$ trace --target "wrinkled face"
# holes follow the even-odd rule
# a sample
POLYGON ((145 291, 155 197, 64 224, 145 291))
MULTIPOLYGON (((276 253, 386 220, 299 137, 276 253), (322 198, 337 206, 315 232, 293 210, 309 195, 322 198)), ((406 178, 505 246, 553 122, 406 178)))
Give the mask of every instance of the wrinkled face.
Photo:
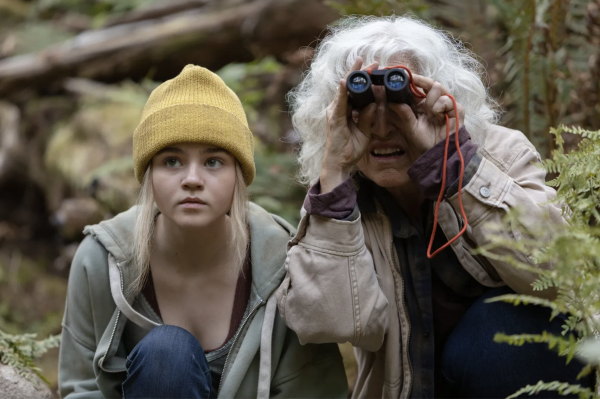
MULTIPOLYGON (((371 127, 371 140, 364 156, 357 164, 358 169, 368 178, 381 187, 389 188, 396 187, 402 187, 412 183, 406 172, 418 157, 411 149, 404 133, 409 127, 404 124, 396 113, 389 108, 383 86, 374 86, 373 91, 377 107, 375 118, 371 127)), ((357 114, 355 110, 353 116, 356 122, 357 114)))
MULTIPOLYGON (((372 85, 373 91, 376 101, 376 114, 371 129, 371 140, 364 156, 357 164, 358 169, 368 178, 381 187, 387 188, 402 187, 413 184, 406 172, 419 156, 410 146, 405 134, 411 127, 406 125, 394 111, 389 108, 383 86, 372 85)), ((353 110, 353 117, 356 123, 358 114, 353 110)))
POLYGON ((192 143, 181 143, 163 149, 152 158, 152 183, 154 199, 158 208, 164 217, 181 228, 204 228, 224 217, 230 209, 232 203, 236 178, 235 157, 221 148, 209 145, 192 143))

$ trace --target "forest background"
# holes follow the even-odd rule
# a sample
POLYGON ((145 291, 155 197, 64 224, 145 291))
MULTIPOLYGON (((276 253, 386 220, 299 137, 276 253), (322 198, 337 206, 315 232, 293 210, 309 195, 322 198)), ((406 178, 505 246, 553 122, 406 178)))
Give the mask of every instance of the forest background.
MULTIPOLYGON (((546 158, 557 145, 549 129, 564 123, 592 130, 600 129, 600 0, 168 0, 0 0, 0 331, 11 334, 36 333, 40 339, 60 332, 69 266, 85 225, 99 222, 128 208, 135 201, 137 185, 132 173, 131 138, 148 95, 160 82, 176 76, 187 63, 202 65, 218 73, 241 98, 256 139, 257 178, 250 188, 252 200, 296 225, 306 189, 295 183, 294 152, 299 142, 290 122, 285 94, 299 82, 310 63, 314 48, 327 29, 345 15, 384 15, 412 13, 458 38, 479 57, 487 70, 486 83, 504 110, 501 125, 523 131, 546 158)), ((58 349, 52 349, 38 361, 44 375, 56 389, 58 349)), ((342 346, 351 386, 356 374, 350 347, 342 346)), ((574 149, 582 137, 566 134, 565 149, 574 149)))

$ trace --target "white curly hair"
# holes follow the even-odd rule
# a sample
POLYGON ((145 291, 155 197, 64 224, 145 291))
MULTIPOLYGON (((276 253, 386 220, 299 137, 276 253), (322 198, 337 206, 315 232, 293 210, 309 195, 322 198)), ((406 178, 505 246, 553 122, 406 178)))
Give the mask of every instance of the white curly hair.
POLYGON ((319 176, 326 143, 326 108, 334 99, 340 79, 349 71, 358 56, 362 57, 366 66, 378 60, 381 67, 405 63, 416 73, 439 82, 448 89, 465 110, 465 125, 475 142, 481 142, 481 134, 489 125, 497 122, 500 116, 498 104, 490 97, 482 79, 485 75, 485 69, 475 56, 462 43, 443 31, 437 30, 426 23, 411 16, 388 16, 384 17, 348 17, 332 28, 327 36, 318 45, 311 66, 298 86, 288 94, 293 125, 302 140, 298 158, 300 168, 297 180, 306 185, 314 184, 319 176))

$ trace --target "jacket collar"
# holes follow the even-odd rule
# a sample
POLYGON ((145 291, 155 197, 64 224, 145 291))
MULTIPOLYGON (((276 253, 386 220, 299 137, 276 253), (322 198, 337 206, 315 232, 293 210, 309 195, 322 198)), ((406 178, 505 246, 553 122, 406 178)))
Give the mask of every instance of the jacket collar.
POLYGON ((402 238, 407 238, 419 232, 412 226, 406 213, 397 205, 391 195, 387 191, 370 180, 360 176, 357 176, 359 189, 357 193, 357 204, 361 213, 381 213, 389 218, 392 228, 392 232, 395 237, 402 238))
MULTIPOLYGON (((285 274, 284 264, 286 256, 286 245, 295 231, 293 227, 281 218, 270 214, 257 205, 250 203, 249 220, 251 243, 251 263, 253 280, 252 287, 252 292, 265 301, 281 282, 285 274)), ((101 243, 122 267, 123 277, 123 286, 126 287, 136 278, 130 261, 133 253, 133 228, 136 218, 137 206, 135 206, 109 220, 85 227, 84 233, 92 236, 101 243)))

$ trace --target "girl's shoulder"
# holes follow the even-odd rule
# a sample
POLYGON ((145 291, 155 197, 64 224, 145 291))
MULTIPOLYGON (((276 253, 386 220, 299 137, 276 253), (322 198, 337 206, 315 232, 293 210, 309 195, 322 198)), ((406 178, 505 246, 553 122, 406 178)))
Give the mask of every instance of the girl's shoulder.
POLYGON ((249 222, 251 231, 263 232, 268 236, 276 236, 289 239, 290 237, 294 236, 296 232, 296 228, 293 226, 283 218, 275 214, 270 213, 260 206, 250 201, 249 222))
POLYGON ((106 220, 94 225, 86 226, 84 230, 84 234, 91 237, 101 245, 109 253, 114 256, 117 262, 123 262, 129 260, 133 251, 133 233, 137 215, 138 206, 133 206, 132 208, 117 215, 110 219, 106 220))
POLYGON ((86 226, 84 230, 85 237, 80 244, 72 261, 69 279, 71 284, 78 285, 85 283, 103 286, 108 285, 108 255, 112 255, 119 263, 130 259, 132 251, 132 234, 135 223, 136 206, 126 211, 121 213, 112 218, 94 225, 86 226))

